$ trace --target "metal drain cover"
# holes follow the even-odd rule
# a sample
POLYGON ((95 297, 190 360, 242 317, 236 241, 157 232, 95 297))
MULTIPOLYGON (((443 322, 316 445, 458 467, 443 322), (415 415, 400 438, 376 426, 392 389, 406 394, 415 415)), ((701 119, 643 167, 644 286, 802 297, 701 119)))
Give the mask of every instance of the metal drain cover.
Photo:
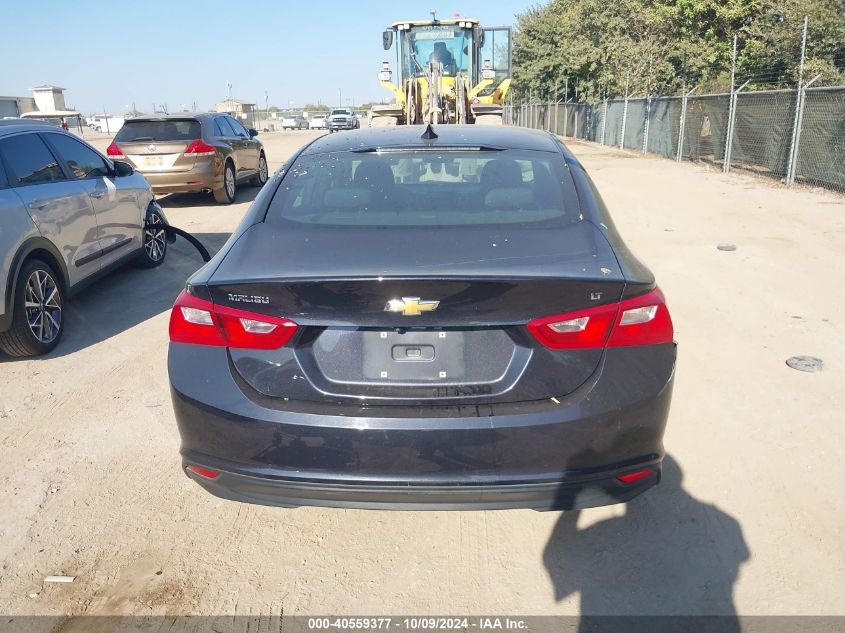
POLYGON ((805 372, 813 372, 820 371, 823 367, 823 361, 818 358, 810 356, 794 356, 786 360, 786 364, 790 367, 797 370, 805 372))

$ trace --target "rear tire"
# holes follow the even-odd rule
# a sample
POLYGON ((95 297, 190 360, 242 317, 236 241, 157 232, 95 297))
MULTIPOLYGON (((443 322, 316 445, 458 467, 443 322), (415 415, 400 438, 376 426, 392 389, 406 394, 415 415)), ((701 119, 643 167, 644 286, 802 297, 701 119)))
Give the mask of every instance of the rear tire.
POLYGON ((156 228, 156 225, 160 226, 164 224, 164 220, 156 207, 152 206, 148 207, 142 239, 143 243, 142 251, 132 264, 138 268, 147 269, 157 267, 163 263, 167 252, 167 235, 163 228, 156 228))
POLYGON ((236 179, 233 162, 227 160, 224 167, 224 181, 223 185, 220 189, 214 190, 213 194, 216 201, 221 204, 230 204, 235 201, 236 191, 236 179))
POLYGON ((268 168, 266 158, 262 151, 259 158, 259 166, 258 175, 252 178, 250 182, 253 186, 261 187, 268 181, 268 168))
POLYGON ((53 350, 61 338, 64 327, 64 297, 60 279, 54 270, 46 263, 37 259, 31 259, 24 263, 18 276, 13 301, 13 319, 10 329, 0 334, 0 349, 10 356, 21 357, 43 355, 53 350))

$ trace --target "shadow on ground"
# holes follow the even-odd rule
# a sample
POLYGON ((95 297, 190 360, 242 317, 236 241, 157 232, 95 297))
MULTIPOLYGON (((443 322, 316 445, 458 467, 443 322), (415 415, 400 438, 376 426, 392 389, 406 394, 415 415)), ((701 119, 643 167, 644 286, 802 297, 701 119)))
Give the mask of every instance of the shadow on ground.
MULTIPOLYGON (((195 248, 183 238, 177 238, 175 244, 168 244, 168 252, 164 263, 156 268, 145 270, 126 265, 109 274, 82 291, 67 303, 65 310, 65 329, 61 340, 54 352, 40 358, 48 359, 67 355, 105 340, 129 329, 160 313, 170 310, 177 295, 184 287, 187 278, 203 265, 203 261, 195 248)), ((200 233, 194 235, 213 254, 218 251, 229 237, 229 233, 200 233)), ((24 360, 0 354, 0 363, 24 360)))
MULTIPOLYGON (((182 194, 171 194, 155 198, 163 209, 188 207, 223 206, 216 202, 212 194, 196 193, 186 193, 182 194)), ((244 184, 238 186, 235 199, 235 204, 244 203, 251 203, 261 190, 261 187, 244 184)))
MULTIPOLYGON (((554 586, 555 598, 559 601, 576 592, 580 594, 581 616, 680 615, 718 615, 720 631, 740 631, 733 599, 733 586, 742 563, 750 557, 739 522, 714 506, 697 500, 682 488, 682 470, 674 458, 666 455, 660 484, 627 504, 624 515, 579 528, 580 511, 565 512, 560 518, 544 551, 543 559, 554 586)), ((581 631, 593 631, 588 618, 582 621, 581 631)))

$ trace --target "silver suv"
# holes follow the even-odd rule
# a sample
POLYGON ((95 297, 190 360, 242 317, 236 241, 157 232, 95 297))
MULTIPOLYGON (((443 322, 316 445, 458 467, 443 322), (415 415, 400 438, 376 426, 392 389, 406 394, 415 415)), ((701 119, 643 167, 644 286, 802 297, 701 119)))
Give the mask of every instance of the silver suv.
POLYGON ((57 345, 63 332, 66 300, 75 292, 102 275, 129 261, 143 268, 153 268, 164 261, 167 247, 166 218, 156 202, 148 182, 128 164, 109 160, 79 138, 47 124, 18 120, 0 120, 0 288, 4 292, 0 307, 0 350, 12 356, 29 356, 47 353, 57 345))

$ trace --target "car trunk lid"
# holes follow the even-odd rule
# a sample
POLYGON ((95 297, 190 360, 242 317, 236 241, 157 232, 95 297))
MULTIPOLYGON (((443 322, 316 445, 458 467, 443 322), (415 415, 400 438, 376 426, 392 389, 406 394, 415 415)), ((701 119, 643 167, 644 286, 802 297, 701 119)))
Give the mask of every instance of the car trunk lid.
POLYGON ((158 120, 127 121, 116 136, 114 142, 124 155, 126 161, 142 172, 172 172, 189 171, 194 167, 197 158, 195 153, 186 153, 191 144, 202 139, 201 123, 194 119, 158 119, 158 120))
POLYGON ((301 400, 436 404, 528 401, 568 394, 586 381, 600 363, 602 349, 552 350, 543 347, 524 327, 532 319, 619 300, 625 284, 606 241, 591 223, 582 222, 554 231, 509 228, 383 229, 374 241, 363 239, 372 232, 345 229, 287 230, 264 224, 253 225, 235 244, 208 282, 209 295, 216 304, 294 320, 301 328, 293 344, 276 350, 231 349, 230 353, 236 373, 263 395, 301 400))

